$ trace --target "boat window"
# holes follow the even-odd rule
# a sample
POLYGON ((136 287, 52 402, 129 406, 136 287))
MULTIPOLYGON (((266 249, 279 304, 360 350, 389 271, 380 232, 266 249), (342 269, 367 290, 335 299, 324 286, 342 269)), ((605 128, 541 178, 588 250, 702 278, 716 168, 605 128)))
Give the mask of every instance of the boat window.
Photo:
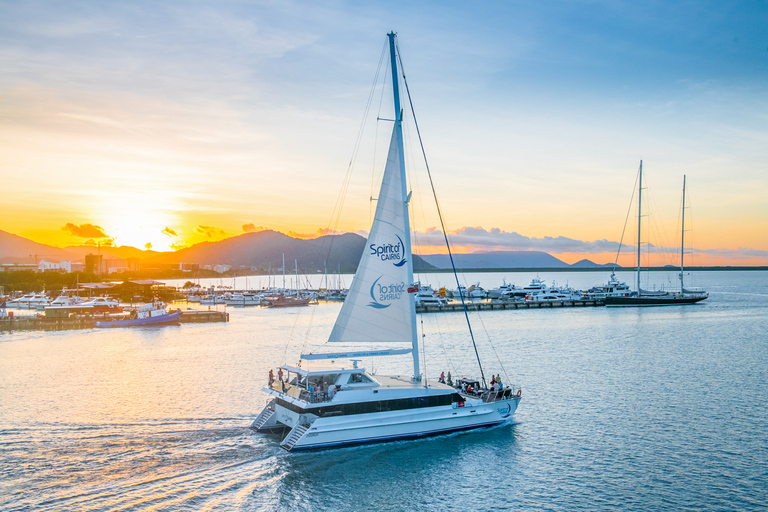
POLYGON ((372 383, 372 380, 364 374, 360 373, 355 373, 350 375, 349 384, 351 384, 372 383))
POLYGON ((330 385, 335 385, 337 382, 340 375, 341 374, 326 374, 321 376, 317 377, 321 383, 327 386, 330 385))

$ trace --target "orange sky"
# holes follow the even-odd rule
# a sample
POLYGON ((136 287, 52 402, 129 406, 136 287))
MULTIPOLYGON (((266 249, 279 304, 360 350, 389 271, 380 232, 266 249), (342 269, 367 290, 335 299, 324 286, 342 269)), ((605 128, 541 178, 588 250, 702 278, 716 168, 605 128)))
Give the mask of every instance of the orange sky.
MULTIPOLYGON (((473 9, 455 6, 443 25, 416 7, 407 19, 382 17, 380 30, 351 21, 345 9, 307 5, 319 15, 300 19, 277 4, 247 16, 218 5, 215 23, 202 11, 165 8, 135 12, 130 21, 112 3, 94 4, 86 14, 55 5, 45 12, 20 2, 5 7, 0 27, 5 36, 0 81, 0 229, 48 244, 65 247, 93 240, 164 250, 237 235, 259 227, 314 237, 323 230, 365 232, 370 226, 371 203, 390 131, 388 89, 374 91, 370 109, 361 122, 387 29, 401 25, 399 40, 425 146, 448 231, 468 250, 544 250, 570 263, 585 258, 601 263, 613 261, 630 204, 638 163, 643 158, 648 187, 650 240, 656 245, 677 246, 682 176, 688 175, 691 246, 702 264, 768 265, 768 132, 764 120, 768 90, 764 61, 763 31, 746 17, 718 15, 709 21, 724 31, 738 30, 743 45, 725 51, 705 23, 676 24, 674 28, 614 10, 603 14, 613 22, 586 30, 579 9, 482 20, 482 31, 465 22, 473 9), (84 225, 97 226, 105 237, 85 236, 84 225), (340 196, 345 199, 340 217, 334 206, 340 196), (623 48, 620 55, 605 48, 623 48)), ((413 192, 413 229, 423 233, 438 225, 410 113, 406 112, 406 159, 413 192)), ((634 243, 630 225, 624 243, 634 243)))

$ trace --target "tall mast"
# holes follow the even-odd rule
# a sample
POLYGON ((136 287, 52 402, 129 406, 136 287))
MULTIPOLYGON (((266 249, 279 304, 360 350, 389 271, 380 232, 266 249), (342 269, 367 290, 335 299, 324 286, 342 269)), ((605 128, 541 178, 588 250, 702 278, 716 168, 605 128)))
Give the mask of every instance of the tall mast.
POLYGON ((684 244, 685 222, 685 189, 686 177, 684 174, 683 185, 682 210, 681 237, 681 253, 680 276, 681 294, 685 293, 684 292, 684 244))
POLYGON ((640 278, 641 256, 641 216, 642 194, 642 160, 640 161, 639 176, 638 205, 638 231, 637 242, 638 240, 637 249, 637 288, 638 298, 640 295, 640 278))
MULTIPOLYGON (((398 145, 399 161, 405 228, 405 235, 404 248, 409 282, 406 286, 410 286, 414 283, 413 272, 413 259, 411 245, 411 238, 409 222, 408 204, 409 196, 407 189, 404 156, 404 148, 402 128, 402 113, 399 94, 399 77, 397 69, 396 56, 395 33, 391 31, 388 35, 389 40, 393 86, 396 137, 398 145)), ((416 382, 421 380, 418 339, 415 306, 415 301, 410 300, 410 310, 412 331, 411 335, 412 343, 413 369, 413 377, 416 382)))

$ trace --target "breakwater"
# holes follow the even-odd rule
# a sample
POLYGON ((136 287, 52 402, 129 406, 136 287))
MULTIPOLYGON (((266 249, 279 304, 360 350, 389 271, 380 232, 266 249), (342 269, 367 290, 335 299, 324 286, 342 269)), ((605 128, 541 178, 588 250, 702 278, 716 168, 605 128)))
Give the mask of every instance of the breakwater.
MULTIPOLYGON (((30 330, 53 331, 85 329, 94 328, 97 321, 104 321, 105 317, 90 315, 72 315, 68 317, 54 318, 39 315, 13 316, 0 318, 0 332, 7 332, 21 330, 30 330)), ((229 313, 225 311, 183 311, 180 319, 180 323, 229 322, 229 313)))
MULTIPOLYGON (((467 302, 466 307, 468 311, 489 311, 494 310, 555 308, 572 307, 597 307, 606 305, 603 300, 574 300, 572 301, 508 301, 504 302, 500 301, 496 302, 492 301, 484 302, 467 302)), ((460 302, 452 302, 444 305, 416 305, 416 313, 456 312, 463 311, 464 307, 460 302)))

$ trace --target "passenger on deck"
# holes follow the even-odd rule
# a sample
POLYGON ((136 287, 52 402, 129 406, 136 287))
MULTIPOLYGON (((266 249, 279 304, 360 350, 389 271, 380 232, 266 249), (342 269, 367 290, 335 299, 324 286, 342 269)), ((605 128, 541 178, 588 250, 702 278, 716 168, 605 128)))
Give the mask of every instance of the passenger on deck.
POLYGON ((445 385, 445 376, 444 372, 441 372, 439 379, 438 379, 440 383, 444 383, 445 385))
POLYGON ((451 373, 449 370, 447 378, 447 385, 452 386, 453 386, 453 382, 452 380, 451 373))
POLYGON ((278 379, 281 381, 283 381, 283 373, 282 368, 279 368, 278 371, 278 379))
POLYGON ((329 386, 327 393, 328 398, 329 400, 333 398, 335 394, 335 386, 329 386))
POLYGON ((498 385, 498 389, 501 390, 503 389, 503 385, 500 376, 500 374, 499 373, 496 377, 497 385, 498 385))
POLYGON ((496 378, 493 374, 490 383, 491 389, 495 389, 494 387, 496 383, 496 378))
POLYGON ((273 371, 271 368, 269 371, 269 386, 271 387, 275 380, 273 371))

